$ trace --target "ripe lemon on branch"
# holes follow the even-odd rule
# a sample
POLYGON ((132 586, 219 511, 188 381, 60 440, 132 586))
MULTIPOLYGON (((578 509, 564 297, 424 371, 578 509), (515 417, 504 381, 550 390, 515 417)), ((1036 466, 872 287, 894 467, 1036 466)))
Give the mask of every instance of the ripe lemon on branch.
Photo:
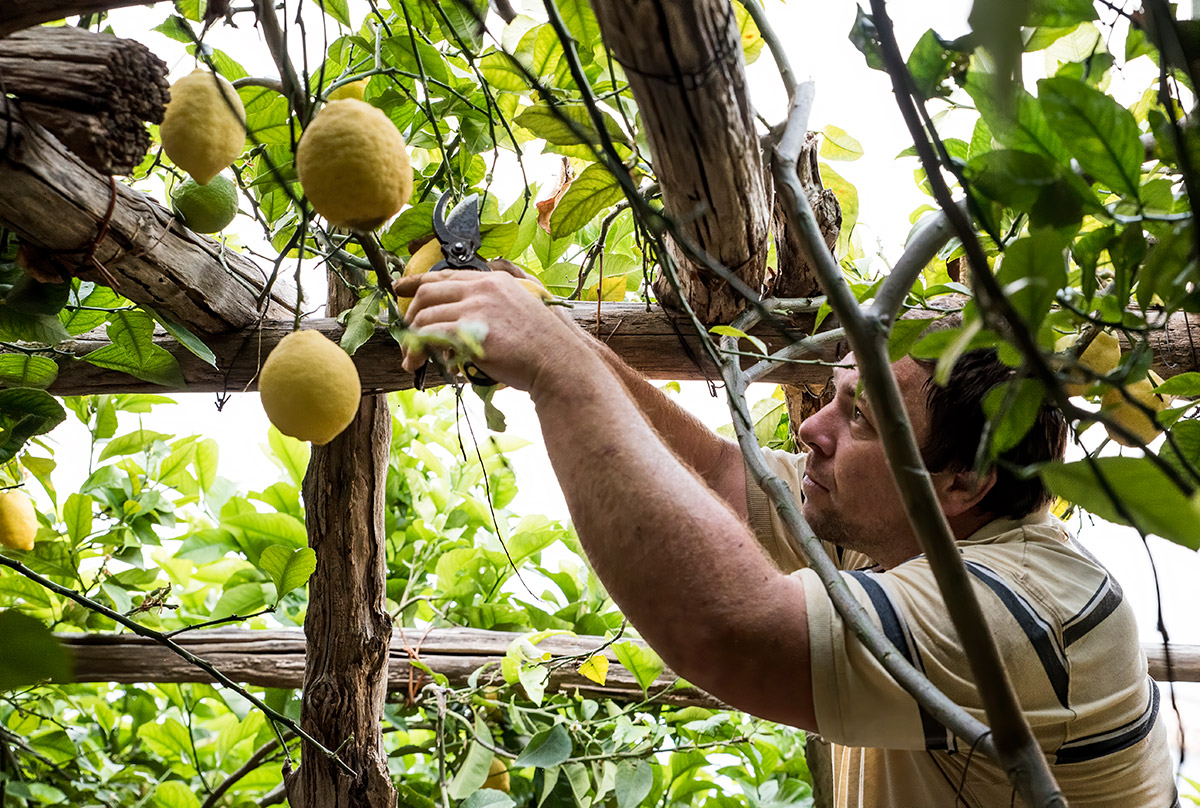
POLYGON ((349 425, 356 415, 361 395, 361 384, 354 361, 336 344, 317 331, 303 330, 289 334, 272 350, 260 371, 259 388, 261 403, 271 423, 284 434, 319 445, 328 444, 349 425))
POLYGON ((32 549, 38 528, 37 518, 32 502, 26 494, 17 490, 0 491, 0 544, 9 549, 28 551, 32 549))
MULTIPOLYGON (((1161 430, 1158 424, 1144 411, 1125 397, 1119 388, 1111 388, 1101 398, 1103 410, 1112 420, 1132 433, 1144 443, 1149 443, 1159 435, 1161 430)), ((1154 388, 1164 382, 1154 371, 1149 371, 1147 376, 1126 385, 1125 389, 1133 399, 1156 413, 1160 412, 1168 406, 1169 401, 1154 393, 1154 388)), ((1106 425, 1106 431, 1113 440, 1123 445, 1137 447, 1137 443, 1128 440, 1106 425)))
POLYGON ((297 148, 296 167, 302 187, 313 208, 333 225, 358 230, 372 230, 394 216, 410 198, 412 189, 412 169, 403 137, 388 117, 380 110, 361 100, 344 99, 331 102, 318 113, 305 131, 297 148))
POLYGON ((243 152, 246 138, 244 106, 233 86, 222 76, 197 68, 171 86, 170 97, 160 129, 160 138, 167 155, 178 166, 188 172, 198 184, 206 185, 223 170, 232 164, 243 152))

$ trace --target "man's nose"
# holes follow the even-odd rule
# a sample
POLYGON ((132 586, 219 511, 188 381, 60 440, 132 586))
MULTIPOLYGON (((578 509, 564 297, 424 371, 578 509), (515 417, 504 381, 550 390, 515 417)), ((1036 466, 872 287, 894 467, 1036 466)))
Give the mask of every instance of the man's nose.
POLYGON ((833 407, 831 403, 825 405, 815 413, 803 420, 797 433, 800 440, 812 450, 825 455, 831 454, 833 446, 832 421, 833 407))

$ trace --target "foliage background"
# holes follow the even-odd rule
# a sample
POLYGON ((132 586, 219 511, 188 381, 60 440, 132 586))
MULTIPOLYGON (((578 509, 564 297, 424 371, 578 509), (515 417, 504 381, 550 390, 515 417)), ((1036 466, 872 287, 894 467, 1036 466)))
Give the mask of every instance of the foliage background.
MULTIPOLYGON (((368 96, 406 132, 419 172, 415 204, 381 233, 384 245, 403 257, 428 228, 434 189, 487 189, 485 253, 514 257, 561 294, 637 300, 643 281, 645 241, 627 212, 602 225, 622 196, 585 144, 548 113, 544 100, 495 49, 511 49, 564 102, 579 97, 557 42, 543 25, 515 26, 497 43, 477 35, 456 4, 398 0, 377 9, 390 27, 363 25, 367 6, 303 3, 313 93, 370 72, 368 96), (532 202, 554 190, 553 174, 562 156, 570 158, 577 180, 542 229, 532 202), (605 285, 576 280, 603 231, 605 285), (524 173, 507 152, 514 143, 529 154, 524 173)), ((61 417, 87 424, 87 476, 79 483, 76 449, 37 440, 4 469, 11 483, 22 477, 37 494, 43 525, 36 550, 20 558, 29 567, 122 612, 161 598, 168 607, 137 612, 138 620, 162 630, 278 606, 246 626, 299 625, 303 618, 304 587, 287 588, 286 570, 304 569, 302 514, 297 491, 305 450, 276 434, 267 440, 279 476, 241 487, 218 474, 220 451, 210 437, 154 430, 153 419, 168 403, 145 395, 67 401, 61 414, 39 399, 29 406, 45 428, 61 417)), ((428 703, 393 704, 387 713, 387 743, 412 805, 439 791, 438 756, 449 762, 444 791, 474 806, 505 803, 479 788, 492 754, 476 737, 517 755, 511 800, 521 804, 803 805, 807 778, 797 734, 737 714, 518 696, 536 691, 535 666, 525 666, 523 687, 456 692, 447 730, 438 736, 428 703)), ((408 625, 430 621, 518 631, 571 631, 600 638, 619 629, 620 618, 571 551, 578 550, 567 525, 511 508, 517 485, 505 455, 517 444, 507 436, 462 454, 452 401, 405 393, 393 397, 396 430, 388 495, 390 605, 408 625), (501 552, 502 535, 539 600, 531 604, 501 552)), ((201 805, 207 793, 275 737, 261 716, 235 695, 204 686, 21 686, 0 696, 0 763, 7 805, 201 805)), ((863 292, 893 256, 922 206, 894 189, 911 183, 912 159, 894 159, 906 139, 899 125, 881 127, 875 117, 891 114, 884 75, 861 69, 863 57, 839 39, 853 15, 824 19, 792 5, 770 11, 799 14, 790 31, 802 42, 840 40, 819 50, 847 69, 827 77, 825 64, 802 61, 819 79, 826 135, 824 177, 843 205, 847 232, 838 253, 863 292)), ((292 199, 291 144, 298 133, 280 96, 253 85, 241 90, 256 144, 237 167, 246 214, 228 244, 254 251, 304 288, 303 311, 315 311, 323 298, 323 265, 296 253, 297 231, 318 237, 306 247, 322 253, 340 234, 319 231, 292 199)), ((1043 23, 1026 62, 1117 94, 1142 132, 1153 124, 1153 49, 1117 25, 1113 36, 1100 36, 1081 3, 1046 3, 1061 16, 1043 23)), ((1001 153, 985 140, 961 90, 940 106, 937 121, 954 153, 979 171, 980 184, 1010 211, 1034 205, 1061 165, 1001 153), (1028 186, 987 183, 988 176, 1028 178, 1028 186)), ((152 317, 103 290, 78 285, 65 300, 22 313, 6 288, 3 325, 6 340, 74 334, 106 323, 115 348, 144 345, 152 317)), ((7 572, 0 574, 0 603, 55 630, 109 630, 113 624, 7 572)), ((935 92, 954 66, 953 49, 922 31, 931 24, 949 38, 962 12, 893 3, 935 92)), ((187 48, 201 28, 199 0, 110 19, 115 32, 144 31, 149 17, 160 34, 187 48)), ((581 42, 589 80, 601 97, 622 85, 597 40, 586 2, 558 4, 581 42)), ((249 24, 223 35, 206 58, 231 79, 274 74, 272 66, 248 62, 260 44, 249 24)), ((622 157, 647 178, 646 153, 631 98, 610 95, 602 100, 622 157)), ((269 759, 237 784, 221 804, 249 805, 278 786, 281 761, 269 759)), ((1154 210, 1177 214, 1187 207, 1165 176, 1137 174, 1132 191, 1154 210)), ((369 283, 361 283, 360 303, 347 320, 347 349, 384 310, 369 283)), ((783 117, 780 95, 762 59, 755 66, 757 106, 772 121, 783 117)), ((135 363, 114 349, 113 365, 145 378, 170 380, 175 369, 151 352, 135 363)), ((175 179, 155 151, 138 172, 139 186, 162 199, 175 179)), ((7 356, 1 369, 24 389, 50 372, 31 354, 19 368, 7 356)), ((763 436, 782 435, 778 403, 766 403, 763 436)), ((269 704, 296 716, 296 694, 267 691, 269 704)), ((948 251, 929 269, 926 287, 945 286, 948 251)), ((742 12, 747 59, 757 58, 763 46, 742 12)), ((179 74, 192 69, 189 56, 172 65, 179 74)))

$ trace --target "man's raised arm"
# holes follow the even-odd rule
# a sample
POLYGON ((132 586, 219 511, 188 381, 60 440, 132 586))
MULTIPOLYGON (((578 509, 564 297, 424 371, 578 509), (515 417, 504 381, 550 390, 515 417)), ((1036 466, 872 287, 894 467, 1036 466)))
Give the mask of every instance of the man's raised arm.
MULTIPOLYGON (((608 591, 644 637, 679 674, 743 711, 808 729, 815 728, 804 593, 801 582, 776 570, 737 513, 668 447, 600 352, 587 349, 572 326, 548 310, 512 279, 497 273, 440 272, 400 281, 397 293, 416 296, 408 317, 413 327, 450 331, 471 320, 488 325, 478 366, 496 380, 529 392, 538 412, 547 449, 585 551, 608 591)), ((412 371, 425 359, 419 353, 404 357, 404 367, 412 371)))

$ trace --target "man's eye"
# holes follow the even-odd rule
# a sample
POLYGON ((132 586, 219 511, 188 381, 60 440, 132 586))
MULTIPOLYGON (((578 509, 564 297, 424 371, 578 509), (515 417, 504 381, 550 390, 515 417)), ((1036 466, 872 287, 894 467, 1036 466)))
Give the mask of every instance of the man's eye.
POLYGON ((865 415, 859 406, 855 406, 853 410, 853 420, 858 421, 865 421, 865 415))

